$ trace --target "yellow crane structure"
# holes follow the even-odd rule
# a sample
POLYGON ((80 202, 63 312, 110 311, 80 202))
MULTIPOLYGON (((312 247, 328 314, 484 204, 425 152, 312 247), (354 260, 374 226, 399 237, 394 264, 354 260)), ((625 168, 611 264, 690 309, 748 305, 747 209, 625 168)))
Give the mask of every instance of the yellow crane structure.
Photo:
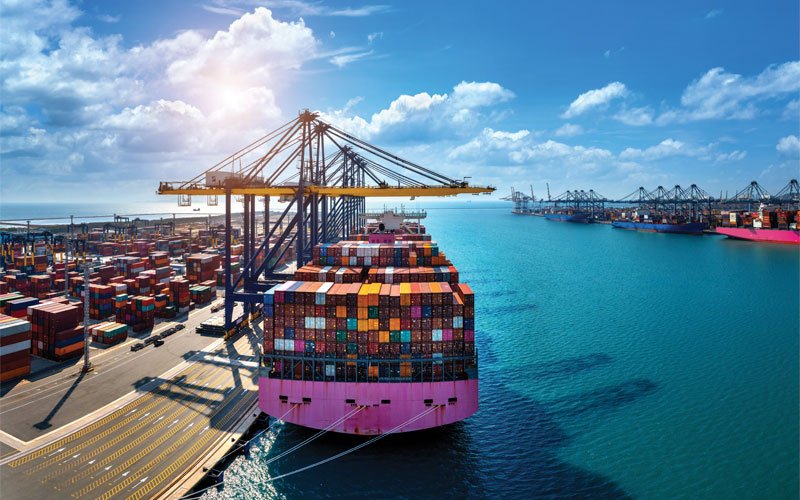
POLYGON ((244 302, 246 319, 258 310, 261 297, 259 293, 279 280, 289 279, 290 275, 278 272, 279 263, 293 253, 299 267, 310 261, 311 248, 319 243, 339 241, 358 229, 359 215, 365 211, 367 197, 429 197, 492 193, 492 186, 472 186, 465 180, 453 179, 400 157, 366 142, 320 119, 319 114, 304 110, 295 118, 227 157, 190 180, 160 182, 157 194, 176 195, 180 206, 192 205, 192 197, 206 196, 210 205, 216 205, 219 196, 225 199, 225 314, 226 330, 231 331, 240 323, 231 317, 235 302, 244 302), (231 199, 240 201, 243 205, 242 243, 244 247, 241 276, 231 277, 231 199), (262 236, 256 229, 256 205, 263 201, 264 223, 262 236), (284 205, 275 221, 270 218, 270 201, 275 197, 284 205))

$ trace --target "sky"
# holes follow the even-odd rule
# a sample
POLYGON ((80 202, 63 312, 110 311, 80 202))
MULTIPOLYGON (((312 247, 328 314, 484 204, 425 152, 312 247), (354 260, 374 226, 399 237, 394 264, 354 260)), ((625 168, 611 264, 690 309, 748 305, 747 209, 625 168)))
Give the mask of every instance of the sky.
POLYGON ((800 11, 797 1, 731 2, 678 1, 666 2, 543 1, 539 2, 421 2, 375 3, 292 0, 168 0, 127 2, 47 0, 0 0, 0 197, 3 201, 106 202, 123 199, 153 201, 159 181, 190 179, 238 149, 293 118, 304 108, 319 112, 322 118, 372 143, 453 178, 470 177, 473 184, 497 186, 496 197, 508 195, 512 186, 542 196, 574 189, 591 189, 610 198, 625 196, 638 188, 696 184, 710 193, 735 192, 754 179, 774 193, 800 174, 800 11))

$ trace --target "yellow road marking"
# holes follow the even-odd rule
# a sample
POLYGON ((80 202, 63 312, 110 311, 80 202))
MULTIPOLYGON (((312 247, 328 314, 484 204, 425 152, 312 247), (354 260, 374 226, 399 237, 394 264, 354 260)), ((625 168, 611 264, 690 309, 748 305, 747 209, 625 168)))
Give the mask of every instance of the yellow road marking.
POLYGON ((54 450, 56 450, 88 433, 98 429, 131 409, 129 405, 139 405, 150 396, 154 393, 148 392, 125 406, 96 421, 88 426, 78 430, 51 444, 35 451, 9 463, 10 467, 15 468, 42 456, 54 450))
MULTIPOLYGON (((152 451, 183 428, 182 424, 181 426, 175 426, 174 430, 164 434, 156 441, 120 466, 92 483, 78 492, 73 494, 74 497, 81 497, 93 490, 98 486, 107 482, 106 476, 115 477, 121 472, 126 470, 134 463, 152 451)), ((165 456, 171 453, 185 442, 185 441, 194 436, 194 432, 186 433, 142 468, 135 473, 130 475, 123 481, 104 493, 100 498, 107 498, 116 494, 128 485, 165 456)), ((227 407, 222 405, 214 414, 218 413, 227 407)))
MULTIPOLYGON (((171 462, 170 466, 145 484, 142 489, 133 493, 129 498, 140 498, 156 487, 174 473, 176 469, 193 456, 201 447, 206 445, 208 440, 212 437, 204 437, 177 459, 171 462)), ((235 410, 232 410, 231 415, 235 415, 239 410, 242 402, 247 401, 251 405, 257 398, 257 394, 255 398, 244 397, 235 410)), ((227 433, 224 428, 211 433, 210 431, 208 435, 218 438, 227 433)))
MULTIPOLYGON (((75 483, 80 479, 87 476, 108 463, 118 458, 134 448, 153 435, 161 430, 161 426, 154 426, 142 434, 132 441, 79 474, 72 475, 69 480, 59 484, 60 489, 75 483)), ((162 443, 170 436, 180 429, 180 426, 175 426, 175 429, 164 433, 151 443, 143 450, 127 461, 113 470, 105 474, 104 477, 110 474, 115 475, 123 471, 133 463, 151 451, 162 443)), ((177 417, 181 418, 186 414, 196 411, 190 405, 199 400, 203 394, 196 394, 186 405, 182 405, 167 418, 162 426, 169 420, 177 417)), ((211 383, 216 383, 224 379, 227 372, 223 371, 216 375, 211 383)), ((129 429, 124 433, 126 438, 133 434, 129 429)), ((91 484, 100 482, 98 480, 91 484)))
MULTIPOLYGON (((142 497, 168 477, 179 467, 181 466, 213 437, 218 437, 218 433, 209 432, 194 443, 193 446, 179 457, 171 462, 170 466, 149 482, 145 486, 128 497, 137 499, 142 497)), ((239 412, 242 407, 252 403, 252 399, 245 395, 226 415, 220 426, 220 433, 232 419, 237 419, 240 417, 239 412)), ((176 442, 172 450, 168 450, 162 453, 160 457, 152 461, 146 466, 129 478, 122 484, 123 488, 128 484, 150 469, 169 453, 178 447, 176 442)), ((117 493, 113 489, 100 498, 105 500, 117 493)), ((185 436, 181 439, 184 441, 190 436, 185 436)), ((247 389, 243 389, 246 393, 247 389)))
MULTIPOLYGON (((81 437, 88 433, 93 431, 101 427, 112 420, 120 416, 120 414, 125 412, 126 406, 117 410, 87 426, 82 428, 47 446, 40 448, 9 463, 8 466, 15 468, 60 448, 72 441, 81 437)), ((233 345, 234 347, 241 342, 247 340, 246 335, 236 341, 233 345)), ((248 345, 245 341, 245 348, 248 345)))
MULTIPOLYGON (((135 419, 139 418, 160 403, 165 403, 164 399, 151 393, 149 399, 153 399, 153 402, 105 431, 47 461, 40 464, 26 472, 28 475, 45 468, 91 445, 122 428, 135 419)), ((167 403, 164 407, 152 413, 145 418, 112 439, 103 443, 97 448, 82 456, 79 460, 71 461, 71 468, 82 463, 119 442, 149 423, 172 407, 167 403)), ((46 476, 43 480, 49 480, 63 473, 65 471, 57 471, 46 476)), ((204 380, 214 369, 209 369, 208 373, 198 374, 198 382, 204 380)))

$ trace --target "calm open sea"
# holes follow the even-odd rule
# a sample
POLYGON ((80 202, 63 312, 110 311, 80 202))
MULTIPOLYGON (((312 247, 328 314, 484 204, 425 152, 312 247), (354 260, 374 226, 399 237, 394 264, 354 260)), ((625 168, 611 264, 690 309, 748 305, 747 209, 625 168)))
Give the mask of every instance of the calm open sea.
POLYGON ((480 411, 466 421, 438 430, 391 436, 339 460, 271 484, 268 479, 331 456, 365 439, 330 434, 267 466, 264 462, 314 433, 285 423, 252 444, 249 455, 237 458, 226 471, 224 490, 208 494, 227 498, 282 497, 381 498, 454 497, 506 497, 771 498, 798 498, 798 333, 800 329, 800 248, 750 243, 709 236, 663 235, 616 230, 606 225, 582 225, 552 222, 536 217, 511 215, 508 208, 430 210, 426 226, 475 291, 481 378, 480 411))

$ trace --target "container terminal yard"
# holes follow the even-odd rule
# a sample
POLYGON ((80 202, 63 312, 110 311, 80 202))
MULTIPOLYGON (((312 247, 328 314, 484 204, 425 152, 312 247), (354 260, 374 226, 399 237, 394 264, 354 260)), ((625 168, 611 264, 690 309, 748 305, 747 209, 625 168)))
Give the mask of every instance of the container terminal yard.
POLYGON ((304 110, 293 120, 233 154, 189 181, 161 181, 157 193, 177 196, 179 205, 188 206, 202 196, 211 207, 224 198, 224 215, 150 220, 146 216, 114 215, 112 220, 1 220, 0 357, 0 473, 4 498, 178 498, 189 494, 204 477, 214 488, 214 464, 226 457, 261 414, 329 432, 380 436, 442 425, 469 417, 478 409, 473 293, 422 224, 425 212, 366 212, 365 197, 410 197, 492 193, 493 187, 474 187, 398 157, 321 121, 316 114, 304 110), (244 212, 233 214, 232 201, 241 202, 244 212))
POLYGON ((532 186, 530 195, 512 188, 512 194, 501 199, 513 202, 512 214, 542 216, 550 220, 585 223, 604 223, 616 228, 652 232, 695 234, 717 234, 736 239, 777 243, 800 244, 800 184, 793 178, 775 194, 771 194, 754 180, 730 197, 721 195, 715 198, 693 183, 688 189, 677 185, 668 190, 660 186, 650 192, 642 187, 621 199, 609 199, 591 190, 569 190, 555 197, 550 197, 550 189, 547 183, 547 198, 535 199, 532 186))

